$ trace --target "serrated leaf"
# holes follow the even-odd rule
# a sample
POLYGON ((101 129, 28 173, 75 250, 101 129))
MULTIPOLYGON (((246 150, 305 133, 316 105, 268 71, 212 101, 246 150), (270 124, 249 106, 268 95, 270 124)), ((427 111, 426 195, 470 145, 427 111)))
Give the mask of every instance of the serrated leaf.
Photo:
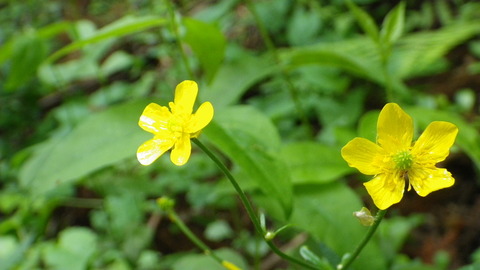
POLYGON ((36 148, 32 156, 22 167, 19 172, 20 184, 36 194, 40 194, 53 189, 59 185, 73 182, 102 167, 113 164, 128 157, 134 157, 137 147, 145 140, 149 139, 149 134, 140 129, 137 124, 143 108, 148 102, 144 101, 137 101, 113 107, 101 112, 89 116, 69 133, 53 139, 36 148))
POLYGON ((257 185, 264 194, 268 194, 271 199, 277 200, 282 207, 286 217, 290 215, 292 204, 292 192, 290 175, 288 170, 278 154, 280 144, 280 140, 278 132, 269 119, 264 115, 251 107, 245 106, 240 106, 227 109, 216 114, 215 118, 204 131, 210 141, 238 165, 257 185))
POLYGON ((186 34, 184 38, 185 42, 190 46, 195 54, 198 58, 206 74, 207 82, 210 82, 214 77, 224 57, 226 45, 226 40, 223 34, 217 26, 197 20, 189 18, 185 18, 183 22, 186 28, 186 34))
POLYGON ((380 39, 382 43, 389 45, 393 43, 402 35, 404 27, 405 19, 405 2, 400 2, 397 6, 388 13, 383 22, 382 27, 380 33, 380 39))

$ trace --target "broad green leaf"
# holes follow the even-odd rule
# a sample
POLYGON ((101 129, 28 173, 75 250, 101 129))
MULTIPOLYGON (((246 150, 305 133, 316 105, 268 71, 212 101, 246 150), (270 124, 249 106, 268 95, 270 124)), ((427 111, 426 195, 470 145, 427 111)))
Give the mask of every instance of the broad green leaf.
POLYGON ((280 153, 291 172, 292 178, 292 182, 295 184, 301 184, 324 183, 334 181, 346 174, 353 171, 342 158, 338 148, 324 145, 314 142, 295 142, 283 146, 280 153))
MULTIPOLYGON (((277 200, 282 207, 285 216, 288 216, 291 210, 292 200, 292 193, 290 176, 289 172, 278 153, 280 145, 280 139, 277 131, 269 119, 261 113, 251 107, 245 106, 239 106, 223 110, 215 115, 215 120, 203 131, 210 141, 238 165, 258 186, 263 193, 268 195, 272 199, 277 200)), ((241 179, 238 179, 241 186, 241 179)))
POLYGON ((278 70, 278 69, 271 59, 266 56, 253 56, 242 50, 239 51, 237 56, 232 60, 223 64, 218 71, 217 75, 209 85, 205 85, 200 93, 201 99, 210 101, 217 108, 236 103, 245 92, 253 85, 262 79, 278 70))
MULTIPOLYGON (((339 255, 344 254, 348 252, 352 252, 365 235, 368 229, 359 223, 352 213, 361 209, 362 203, 356 194, 347 186, 343 183, 338 181, 325 184, 321 184, 300 186, 295 188, 294 210, 291 218, 289 222, 295 225, 298 229, 303 230, 311 234, 314 239, 325 244, 339 255)), ((356 269, 386 269, 386 260, 375 241, 370 241, 352 266, 356 269)))
POLYGON ((381 42, 389 46, 392 44, 402 35, 404 27, 405 19, 405 2, 400 2, 397 6, 388 13, 383 22, 382 27, 380 33, 380 38, 381 42))
POLYGON ((364 32, 370 37, 370 39, 376 43, 379 41, 379 31, 377 26, 375 22, 371 16, 366 12, 350 0, 347 0, 346 2, 350 10, 361 27, 364 32))
POLYGON ((111 38, 117 38, 122 37, 127 35, 154 27, 157 27, 164 24, 166 21, 165 19, 156 17, 148 17, 146 16, 142 17, 126 16, 104 27, 98 31, 94 34, 87 38, 76 41, 68 45, 57 51, 48 58, 46 62, 53 62, 61 57, 90 44, 94 44, 111 38))
POLYGON ((20 42, 27 37, 33 34, 31 31, 34 31, 34 35, 39 39, 43 39, 44 40, 49 39, 58 34, 63 32, 67 32, 71 27, 71 22, 57 22, 35 30, 30 29, 20 35, 14 37, 5 43, 0 47, 0 64, 7 60, 11 59, 13 52, 17 47, 17 43, 20 42))
MULTIPOLYGON (((216 270, 225 270, 226 268, 212 258, 204 254, 190 254, 179 257, 176 261, 172 266, 171 270, 201 269, 216 270)), ((226 248, 220 249, 212 251, 222 260, 232 263, 241 269, 249 269, 243 257, 236 252, 230 249, 226 248)))
POLYGON ((137 122, 147 101, 138 101, 113 107, 101 112, 89 116, 69 133, 52 139, 35 148, 33 155, 23 166, 20 170, 19 176, 21 185, 27 188, 34 193, 39 194, 50 190, 61 184, 70 183, 98 169, 115 163, 128 157, 134 157, 138 146, 145 140, 149 139, 149 134, 138 127, 137 122))
POLYGON ((37 69, 40 64, 47 56, 48 52, 47 48, 48 46, 46 40, 40 38, 36 32, 31 32, 17 39, 11 55, 11 63, 8 76, 5 83, 5 91, 14 91, 36 76, 37 69))
POLYGON ((88 262, 90 258, 97 250, 97 236, 89 229, 77 227, 79 228, 68 228, 61 232, 57 244, 52 244, 44 246, 43 255, 44 261, 50 267, 47 269, 60 270, 64 269, 81 270, 87 269, 88 262))
POLYGON ((224 58, 226 45, 226 40, 223 34, 217 26, 197 20, 189 18, 184 18, 184 24, 186 28, 186 34, 184 38, 185 42, 190 46, 195 54, 198 58, 206 74, 207 82, 210 82, 214 77, 218 69, 224 58))

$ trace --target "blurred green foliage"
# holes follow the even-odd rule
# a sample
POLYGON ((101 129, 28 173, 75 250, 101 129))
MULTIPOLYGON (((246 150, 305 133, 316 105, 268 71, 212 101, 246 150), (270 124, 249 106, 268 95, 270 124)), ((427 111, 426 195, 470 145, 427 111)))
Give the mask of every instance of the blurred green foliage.
MULTIPOLYGON (((334 265, 361 240, 366 230, 351 214, 366 204, 372 206, 353 171, 340 157, 340 148, 357 135, 375 140, 377 111, 387 102, 398 102, 415 120, 418 131, 434 120, 451 121, 460 129, 452 159, 467 160, 473 175, 459 175, 458 181, 469 179, 478 189, 480 163, 479 114, 480 4, 472 1, 408 1, 397 3, 374 0, 322 1, 265 0, 253 2, 261 21, 256 21, 245 2, 238 0, 200 1, 11 1, 0 1, 0 221, 0 269, 222 269, 214 260, 199 252, 158 209, 153 199, 165 195, 176 199, 181 218, 222 257, 245 269, 300 269, 274 258, 252 229, 231 188, 212 162, 195 147, 189 164, 177 168, 165 157, 148 167, 140 166, 135 158, 136 148, 150 136, 137 127, 138 117, 149 102, 165 105, 172 99, 174 86, 182 80, 194 78, 200 85, 199 100, 212 102, 216 116, 200 137, 222 157, 273 228, 293 225, 276 237, 294 255, 326 270, 334 265), (266 45, 259 30, 263 25, 274 44, 274 51, 266 45), (289 87, 293 89, 301 107, 299 111, 289 87), (300 242, 295 241, 299 235, 306 238, 300 242), (308 119, 308 129, 301 117, 308 119)), ((354 264, 354 269, 446 269, 463 266, 464 270, 479 267, 480 257, 477 248, 461 249, 465 254, 437 252, 429 266, 421 261, 420 254, 405 254, 405 247, 414 229, 424 224, 428 213, 408 215, 398 206, 382 226, 379 233, 354 264)))

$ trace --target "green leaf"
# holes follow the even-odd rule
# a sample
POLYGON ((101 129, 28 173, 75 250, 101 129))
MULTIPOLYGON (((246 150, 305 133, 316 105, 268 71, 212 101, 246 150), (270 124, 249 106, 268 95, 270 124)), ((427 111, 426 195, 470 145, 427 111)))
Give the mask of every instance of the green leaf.
POLYGON ((404 27, 405 19, 405 2, 400 2, 397 6, 388 13, 383 22, 382 27, 380 33, 380 38, 381 42, 388 45, 392 44, 402 35, 404 27))
POLYGON ((47 56, 47 45, 46 40, 40 38, 36 32, 30 32, 17 39, 11 55, 11 63, 9 73, 5 83, 5 91, 14 91, 36 76, 37 69, 40 64, 47 56))
MULTIPOLYGON (((362 203, 356 194, 346 185, 339 181, 324 184, 320 184, 299 186, 295 188, 294 209, 289 223, 294 224, 298 228, 307 232, 317 241, 323 243, 337 254, 344 254, 353 250, 363 238, 368 229, 361 225, 355 217, 351 214, 362 207, 362 203)), ((382 256, 382 252, 375 241, 370 241, 352 266, 356 269, 386 269, 386 258, 382 256)))
POLYGON ((287 27, 287 37, 288 41, 292 46, 296 46, 312 44, 318 37, 318 34, 322 24, 321 18, 318 16, 318 12, 314 10, 308 10, 300 5, 296 5, 291 18, 288 22, 287 27))
POLYGON ((321 258, 319 257, 314 253, 306 246, 302 246, 299 251, 300 255, 306 260, 314 264, 314 265, 320 267, 317 269, 324 270, 333 270, 333 268, 328 262, 325 258, 321 258))
POLYGON ((49 191, 59 185, 73 182, 100 168, 113 164, 128 157, 134 157, 137 148, 143 141, 148 139, 149 135, 138 127, 137 122, 147 101, 137 101, 113 107, 101 112, 89 116, 69 133, 52 139, 35 148, 33 155, 21 168, 19 175, 21 185, 27 188, 34 193, 39 194, 49 191))
POLYGON ((377 26, 375 22, 371 16, 366 12, 359 7, 350 0, 347 0, 346 2, 350 10, 353 14, 362 29, 370 38, 372 40, 376 43, 379 41, 379 31, 377 26))
POLYGON ((281 60, 292 68, 313 64, 338 67, 369 79, 375 82, 384 84, 384 77, 378 74, 382 74, 381 59, 375 44, 371 39, 362 37, 353 39, 341 41, 325 43, 305 47, 288 49, 281 51, 281 60))
POLYGON ((262 79, 276 71, 278 68, 271 59, 266 56, 253 56, 242 50, 239 50, 238 54, 234 58, 234 59, 223 64, 218 71, 217 75, 211 83, 202 88, 203 89, 200 93, 201 99, 210 101, 217 108, 236 103, 243 94, 253 85, 262 79))
MULTIPOLYGON (((245 106, 239 106, 223 110, 222 112, 216 114, 215 118, 204 131, 210 141, 238 165, 258 186, 263 193, 269 195, 271 199, 278 201, 284 212, 285 216, 289 216, 292 204, 292 193, 290 176, 289 172, 278 153, 280 145, 280 140, 279 135, 276 129, 269 119, 264 115, 251 107, 245 106)), ((241 179, 238 179, 241 185, 241 179)))
POLYGON ((68 45, 57 51, 48 58, 46 62, 53 62, 61 57, 81 48, 87 45, 94 44, 108 39, 122 37, 133 33, 142 31, 150 28, 159 26, 164 24, 166 20, 162 18, 147 16, 142 17, 126 16, 104 27, 95 33, 88 37, 74 42, 68 45))
POLYGON ((189 18, 185 18, 183 22, 186 28, 186 34, 184 38, 185 42, 190 46, 195 54, 198 58, 206 74, 207 82, 210 82, 214 77, 224 57, 226 45, 226 40, 223 34, 217 26, 197 20, 189 18))
POLYGON ((46 263, 49 267, 48 269, 59 270, 65 269, 80 270, 87 269, 88 260, 97 251, 97 244, 96 246, 97 237, 93 232, 88 229, 78 227, 80 228, 67 228, 60 233, 59 239, 57 244, 46 245, 43 251, 43 256, 46 263))
POLYGON ((342 158, 340 154, 340 150, 335 147, 331 147, 314 142, 296 142, 285 145, 280 152, 291 173, 292 177, 292 181, 294 184, 323 183, 334 181, 340 177, 353 171, 342 158))
POLYGON ((391 59, 389 65, 390 72, 403 79, 411 78, 417 76, 426 74, 433 63, 441 59, 448 51, 476 35, 480 34, 480 22, 476 21, 472 21, 467 23, 461 23, 442 28, 436 31, 429 31, 414 33, 399 39, 392 51, 391 59))

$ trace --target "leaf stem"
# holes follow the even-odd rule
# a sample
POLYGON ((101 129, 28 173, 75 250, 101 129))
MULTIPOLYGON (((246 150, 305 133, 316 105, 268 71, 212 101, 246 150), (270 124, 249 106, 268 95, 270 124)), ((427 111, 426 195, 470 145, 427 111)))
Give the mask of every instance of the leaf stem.
POLYGON ((172 209, 167 210, 168 216, 172 222, 174 222, 182 232, 184 234, 199 248, 207 255, 211 256, 214 259, 219 263, 222 264, 223 260, 216 255, 207 245, 194 234, 178 216, 174 210, 172 209))
POLYGON ((318 269, 313 266, 286 254, 276 247, 272 241, 272 239, 265 239, 266 232, 262 228, 260 221, 255 212, 251 203, 244 192, 226 166, 219 159, 216 155, 212 152, 202 143, 198 139, 194 138, 192 140, 217 166, 226 176, 227 178, 233 186, 246 210, 249 217, 253 223, 254 226, 257 233, 261 235, 263 239, 271 249, 272 251, 282 258, 311 270, 318 269))
POLYGON ((343 261, 338 265, 337 266, 337 270, 343 270, 348 268, 355 260, 369 241, 370 241, 372 237, 379 225, 385 215, 387 211, 388 210, 379 210, 375 218, 374 222, 367 232, 367 233, 351 255, 344 261, 343 261))
POLYGON ((175 14, 174 5, 171 0, 165 0, 168 12, 171 30, 175 38, 177 46, 181 56, 181 58, 190 79, 195 79, 195 76, 190 66, 190 64, 187 56, 184 49, 183 50, 182 40, 179 33, 175 14))

